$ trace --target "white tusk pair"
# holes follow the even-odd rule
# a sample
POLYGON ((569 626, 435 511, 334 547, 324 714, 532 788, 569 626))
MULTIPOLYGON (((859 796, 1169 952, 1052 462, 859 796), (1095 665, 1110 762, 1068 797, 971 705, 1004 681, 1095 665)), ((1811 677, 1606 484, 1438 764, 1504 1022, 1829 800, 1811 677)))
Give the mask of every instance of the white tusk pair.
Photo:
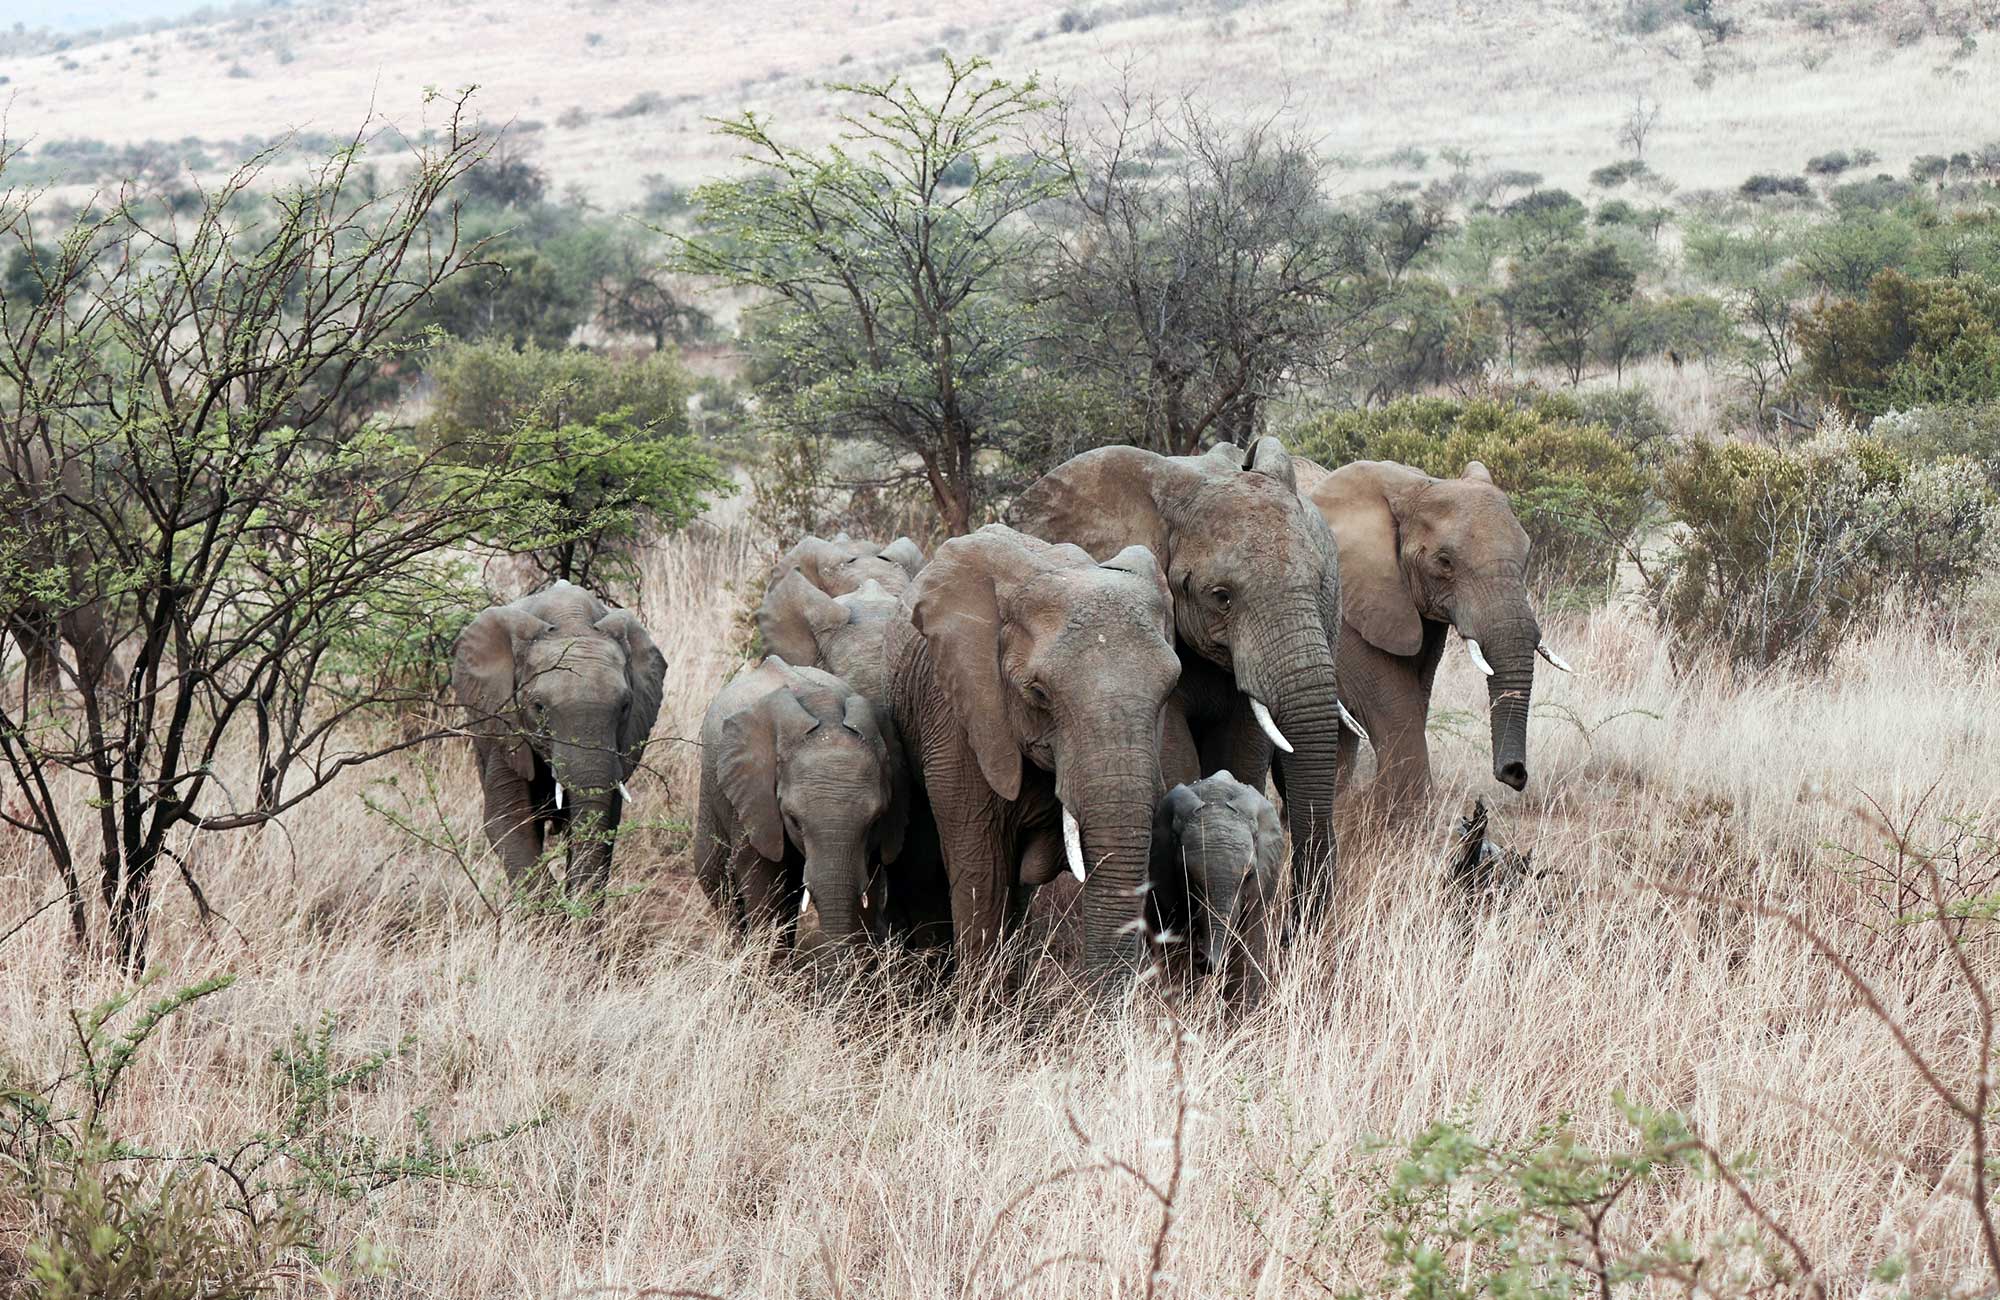
POLYGON ((1278 750, 1285 753, 1294 753, 1294 748, 1278 728, 1268 708, 1263 702, 1252 697, 1250 701, 1251 710, 1260 727, 1278 750))
POLYGON ((559 781, 554 784, 554 800, 555 808, 559 811, 563 809, 564 805, 564 796, 563 789, 559 781))
POLYGON ((1545 641, 1538 644, 1537 653, 1559 671, 1572 674, 1575 670, 1549 647, 1545 641))
POLYGON ((1063 812, 1063 837, 1065 854, 1069 869, 1078 882, 1084 882, 1086 877, 1079 822, 1065 806, 1063 812))
POLYGON ((1487 676, 1493 676, 1495 671, 1485 657, 1477 640, 1470 638, 1463 638, 1470 657, 1480 672, 1487 676))
POLYGON ((1348 729, 1357 735, 1359 739, 1372 745, 1369 734, 1342 702, 1337 699, 1336 703, 1342 723, 1348 729))

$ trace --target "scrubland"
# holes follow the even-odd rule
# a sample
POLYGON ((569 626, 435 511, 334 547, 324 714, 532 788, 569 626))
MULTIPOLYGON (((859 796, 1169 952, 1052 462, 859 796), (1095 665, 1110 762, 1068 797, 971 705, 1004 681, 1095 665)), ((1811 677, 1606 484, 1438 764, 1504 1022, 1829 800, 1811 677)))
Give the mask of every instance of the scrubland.
MULTIPOLYGON (((276 1124, 285 1105, 268 1058, 298 1027, 333 1020, 337 1057, 408 1045, 337 1116, 388 1144, 413 1140, 426 1121, 445 1140, 541 1115, 545 1123, 476 1154, 483 1185, 428 1182, 326 1208, 328 1261, 300 1255, 279 1280, 290 1295, 1295 1296, 1366 1286, 1378 1271, 1367 1136, 1407 1137, 1458 1108, 1471 1130, 1506 1139, 1562 1119, 1580 1142, 1615 1148, 1628 1129, 1612 1097, 1683 1113, 1718 1150, 1755 1153, 1745 1188, 1809 1255, 1832 1294, 1871 1294, 1870 1269, 1899 1256, 1923 1288, 1971 1290, 1981 1278, 1962 1131, 1832 965, 1775 915, 1794 915, 1831 940, 1947 1081, 1970 1086, 1977 1010, 1930 926, 1897 922, 1913 904, 1835 845, 1894 863, 1885 819, 1934 844, 1948 815, 1991 815, 2000 760, 1993 653, 1900 621, 1848 646, 1825 679, 1676 672, 1644 620, 1622 606, 1548 618, 1551 639, 1581 671, 1538 681, 1528 792, 1516 797, 1489 780, 1481 684, 1461 655, 1446 661, 1433 722, 1441 791, 1409 825, 1383 826, 1356 800, 1344 816, 1338 915, 1285 951, 1272 998, 1253 1018, 1235 1020, 1203 995, 1142 993, 1122 1017, 1082 1011, 1055 957, 1028 958, 1024 992, 998 1009, 935 997, 907 978, 806 989, 716 929, 691 876, 685 841, 700 709, 737 660, 739 589, 763 555, 742 532, 699 528, 648 555, 639 609, 671 662, 667 699, 616 868, 624 895, 598 934, 497 901, 464 742, 444 742, 377 766, 263 833, 196 839, 185 853, 218 914, 205 926, 180 887, 164 887, 151 952, 160 989, 227 971, 238 983, 169 1020, 136 1067, 114 1130, 154 1151, 206 1150, 276 1124), (1454 820, 1477 794, 1495 805, 1495 838, 1533 853, 1537 878, 1500 897, 1475 898, 1443 877, 1454 820), (1158 1278, 1147 1284, 1163 1217, 1135 1171, 1164 1189, 1178 1166, 1158 1278), (369 804, 433 833, 421 844, 369 804)), ((50 891, 47 868, 20 837, 0 841, 0 1053, 37 1077, 57 1071, 73 1024, 58 1012, 109 997, 126 979, 71 946, 55 909, 14 928, 50 891)), ((1683 1175, 1650 1182, 1607 1225, 1628 1246, 1748 1227, 1746 1207, 1722 1182, 1683 1175)), ((1034 941, 1063 947, 1062 899, 1044 898, 1034 941)), ((25 1226, 0 1216, 0 1257, 25 1226)))

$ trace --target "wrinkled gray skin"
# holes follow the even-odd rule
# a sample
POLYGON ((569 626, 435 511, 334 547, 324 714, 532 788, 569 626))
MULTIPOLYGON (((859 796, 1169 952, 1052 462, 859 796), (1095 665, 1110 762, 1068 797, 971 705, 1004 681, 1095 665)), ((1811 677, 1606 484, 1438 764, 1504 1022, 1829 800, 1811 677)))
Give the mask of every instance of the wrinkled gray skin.
POLYGON ((1283 830, 1272 802, 1225 771, 1170 790, 1159 803, 1153 832, 1152 869, 1155 930, 1184 936, 1197 973, 1221 976, 1227 995, 1248 1007, 1260 1001, 1266 988, 1284 859, 1283 830))
MULTIPOLYGON (((813 586, 802 571, 793 570, 768 588, 756 617, 765 648, 790 662, 822 668, 845 681, 869 702, 880 720, 893 718, 885 667, 884 641, 891 623, 900 616, 900 600, 872 576, 847 595, 830 596, 813 586)), ((888 925, 909 948, 947 950, 951 942, 950 902, 944 886, 937 832, 928 800, 918 795, 912 799, 904 853, 889 874, 888 925)))
POLYGON ((1010 521, 1033 535, 1073 543, 1100 557, 1129 545, 1146 545, 1158 558, 1172 593, 1177 644, 1184 668, 1176 713, 1183 722, 1167 740, 1172 777, 1226 769, 1258 788, 1271 766, 1272 747, 1251 717, 1249 701, 1262 701, 1295 752, 1278 756, 1276 772, 1293 840, 1293 890, 1308 915, 1330 898, 1336 848, 1332 818, 1340 735, 1336 689, 1336 646, 1340 633, 1341 577, 1332 532, 1297 493, 1292 459, 1276 438, 1261 438, 1242 454, 1223 447, 1199 457, 1166 457, 1132 447, 1108 447, 1081 454, 1037 481, 1010 507, 1010 521))
POLYGON ((904 617, 891 625, 885 649, 896 721, 937 820, 960 972, 976 970, 1024 910, 1030 891, 1064 870, 1063 810, 1076 816, 1088 875, 1083 891, 1084 949, 1093 982, 1113 996, 1129 985, 1143 956, 1142 925, 1153 813, 1161 787, 1159 757, 1163 712, 1180 670, 1171 643, 1171 603, 1156 561, 1144 547, 1127 548, 1100 564, 1078 547, 1049 544, 996 524, 945 543, 903 597, 904 617))
MULTIPOLYGON (((1377 757, 1379 789, 1396 808, 1412 807, 1428 792, 1431 776, 1425 728, 1436 670, 1455 628, 1462 639, 1477 641, 1494 674, 1488 677, 1493 777, 1518 791, 1528 783, 1527 723, 1541 632, 1525 582, 1530 541, 1506 499, 1482 465, 1472 461, 1459 478, 1440 480, 1393 462, 1354 462, 1330 473, 1301 461, 1302 488, 1338 536, 1344 587, 1344 632, 1339 645, 1339 685, 1342 699, 1368 732, 1377 757)), ((1351 769, 1358 741, 1350 732, 1343 737, 1343 771, 1351 769)))
POLYGON ((457 638, 453 667, 454 690, 467 712, 484 799, 486 832, 512 881, 529 878, 541 856, 547 830, 567 832, 568 890, 578 897, 603 890, 608 883, 613 837, 623 813, 621 786, 636 771, 661 704, 665 660, 631 612, 606 608, 593 594, 566 582, 558 582, 539 592, 481 613, 457 638), (564 806, 555 806, 558 783, 564 806))
POLYGON ((696 821, 698 878, 719 912, 746 934, 772 928, 789 948, 807 893, 818 914, 821 937, 834 951, 885 934, 886 867, 902 854, 910 792, 895 731, 849 684, 816 668, 792 666, 776 655, 741 670, 713 701, 704 719, 702 775, 696 821))
POLYGON ((808 535, 787 551, 772 571, 772 587, 792 572, 802 573, 810 584, 828 595, 838 597, 855 591, 872 578, 891 594, 900 594, 926 563, 921 549, 910 539, 902 536, 887 544, 851 539, 844 532, 829 540, 808 535))

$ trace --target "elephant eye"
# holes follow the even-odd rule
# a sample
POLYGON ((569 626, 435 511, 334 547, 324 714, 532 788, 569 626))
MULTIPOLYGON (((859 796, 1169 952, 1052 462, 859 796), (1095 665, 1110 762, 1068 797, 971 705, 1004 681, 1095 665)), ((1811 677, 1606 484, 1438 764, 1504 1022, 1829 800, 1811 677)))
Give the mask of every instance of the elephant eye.
POLYGON ((1025 692, 1031 702, 1036 706, 1045 710, 1050 708, 1052 703, 1050 696, 1041 684, 1032 681, 1025 687, 1025 692))
POLYGON ((1453 569, 1453 557, 1448 551, 1439 551, 1436 556, 1437 565, 1441 571, 1448 573, 1453 569))
POLYGON ((1222 610, 1226 611, 1230 608, 1232 593, 1226 586, 1218 586, 1211 589, 1211 596, 1222 610))

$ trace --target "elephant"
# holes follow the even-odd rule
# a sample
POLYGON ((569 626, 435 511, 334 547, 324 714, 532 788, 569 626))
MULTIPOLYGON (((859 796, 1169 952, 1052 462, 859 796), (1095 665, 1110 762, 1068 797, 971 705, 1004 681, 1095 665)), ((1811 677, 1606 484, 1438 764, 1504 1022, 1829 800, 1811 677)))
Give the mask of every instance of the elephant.
MULTIPOLYGON (((1304 490, 1337 536, 1346 597, 1337 671, 1342 700, 1358 717, 1378 758, 1378 782, 1393 807, 1411 807, 1428 791, 1431 775, 1425 729, 1435 672, 1454 627, 1488 684, 1493 776, 1518 791, 1528 784, 1527 723, 1537 653, 1562 672, 1571 668, 1544 640, 1525 583, 1529 538, 1483 464, 1470 461, 1457 479, 1439 479, 1394 462, 1359 461, 1328 472, 1305 461, 1304 490)), ((1351 770, 1359 738, 1348 734, 1342 744, 1342 774, 1351 770)))
POLYGON ((1292 836, 1292 889, 1306 916, 1330 898, 1336 849, 1332 815, 1341 732, 1336 667, 1341 601, 1340 568, 1332 531, 1298 495, 1292 458, 1278 439, 1265 436, 1241 452, 1225 446, 1200 456, 1172 457, 1119 445, 1082 453, 1042 477, 1011 505, 1009 520, 1037 537, 1074 543, 1100 558, 1137 543, 1157 555, 1172 593, 1176 642, 1184 670, 1168 746, 1177 779, 1227 768, 1253 788, 1261 788, 1277 749, 1277 778, 1292 836))
POLYGON ((818 911, 822 939, 843 946, 886 934, 887 868, 903 851, 911 795, 900 744, 891 723, 846 681, 818 669, 793 665, 773 654, 739 672, 712 701, 703 724, 703 758, 696 821, 698 876, 717 911, 746 934, 775 928, 782 948, 790 947, 807 898, 818 911))
POLYGON ((541 857, 545 828, 566 832, 569 889, 579 896, 602 891, 608 881, 614 836, 629 794, 624 783, 635 773, 661 706, 666 661, 638 619, 629 610, 612 610, 583 588, 561 581, 510 604, 486 609, 463 630, 456 640, 452 678, 457 697, 467 711, 484 798, 485 829, 512 882, 530 877, 541 857))
POLYGON ((1156 932, 1185 935, 1197 973, 1221 976, 1227 995, 1247 1007, 1260 1002, 1267 984, 1273 923, 1282 883, 1283 829, 1271 800, 1223 771, 1171 789, 1159 803, 1153 828, 1150 900, 1156 932))
POLYGON ((82 690, 101 690, 112 672, 113 640, 102 602, 96 597, 88 557, 70 548, 63 540, 63 513, 93 499, 92 485, 81 461, 62 458, 59 470, 51 472, 55 462, 43 447, 12 445, 0 460, 0 558, 13 562, 4 567, 41 580, 54 570, 66 570, 70 598, 52 606, 40 593, 16 588, 0 568, 0 602, 7 606, 0 628, 21 645, 29 687, 44 694, 53 694, 66 678, 82 690))
POLYGON ((975 968, 1022 915, 1031 892, 1067 866, 1083 881, 1084 954, 1094 983, 1108 994, 1135 975, 1144 953, 1144 907, 1153 814, 1161 790, 1160 747, 1164 711, 1181 669, 1172 645, 1172 603, 1156 560, 1142 545, 1122 549, 1100 564, 1079 547, 1049 543, 998 524, 947 541, 906 592, 885 646, 894 716, 938 825, 960 974, 975 968))
POLYGON ((908 537, 900 537, 886 545, 851 539, 843 532, 830 541, 812 536, 801 539, 779 561, 772 573, 772 586, 794 571, 803 574, 810 584, 830 596, 841 596, 859 589, 870 578, 878 582, 889 594, 900 594, 926 563, 922 550, 908 537))
POLYGON ((888 702, 883 665, 883 639, 900 603, 899 596, 872 576, 848 593, 832 597, 813 584, 802 570, 794 569, 768 588, 755 617, 765 649, 792 664, 818 666, 848 682, 886 717, 888 702))

